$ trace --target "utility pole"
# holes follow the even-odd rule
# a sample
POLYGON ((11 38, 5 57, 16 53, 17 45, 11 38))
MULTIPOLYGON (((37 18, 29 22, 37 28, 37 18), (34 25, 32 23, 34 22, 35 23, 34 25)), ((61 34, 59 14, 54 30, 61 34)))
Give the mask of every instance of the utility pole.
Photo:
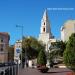
POLYGON ((16 27, 21 29, 21 40, 22 38, 21 47, 21 68, 22 66, 22 49, 23 37, 23 25, 16 25, 16 27))

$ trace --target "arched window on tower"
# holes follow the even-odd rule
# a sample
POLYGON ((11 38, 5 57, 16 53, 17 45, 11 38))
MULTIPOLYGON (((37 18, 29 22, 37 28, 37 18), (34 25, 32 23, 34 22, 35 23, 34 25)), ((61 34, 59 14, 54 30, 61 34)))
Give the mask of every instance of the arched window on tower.
POLYGON ((45 28, 43 28, 43 32, 45 32, 45 28))
POLYGON ((44 24, 45 26, 45 21, 44 24))

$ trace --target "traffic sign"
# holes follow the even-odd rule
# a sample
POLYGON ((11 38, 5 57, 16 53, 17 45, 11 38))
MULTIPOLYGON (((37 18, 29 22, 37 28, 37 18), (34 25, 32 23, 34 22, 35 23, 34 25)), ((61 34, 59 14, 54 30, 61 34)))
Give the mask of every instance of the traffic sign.
POLYGON ((19 48, 17 48, 16 51, 18 53, 20 53, 21 49, 19 48))

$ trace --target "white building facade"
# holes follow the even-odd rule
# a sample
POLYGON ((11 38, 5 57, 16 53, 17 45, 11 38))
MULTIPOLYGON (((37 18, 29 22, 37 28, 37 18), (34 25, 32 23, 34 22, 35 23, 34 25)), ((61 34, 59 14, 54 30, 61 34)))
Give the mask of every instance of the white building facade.
POLYGON ((20 56, 22 49, 22 40, 18 40, 18 42, 17 40, 14 46, 14 62, 15 62, 18 63, 16 62, 20 63, 20 56))

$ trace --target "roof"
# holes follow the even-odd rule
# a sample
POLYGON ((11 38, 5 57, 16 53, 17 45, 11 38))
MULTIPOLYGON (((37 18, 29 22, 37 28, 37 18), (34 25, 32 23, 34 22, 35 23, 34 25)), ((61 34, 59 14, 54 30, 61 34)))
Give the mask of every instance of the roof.
POLYGON ((10 40, 10 36, 9 33, 5 32, 0 32, 0 35, 5 36, 7 36, 10 40))

